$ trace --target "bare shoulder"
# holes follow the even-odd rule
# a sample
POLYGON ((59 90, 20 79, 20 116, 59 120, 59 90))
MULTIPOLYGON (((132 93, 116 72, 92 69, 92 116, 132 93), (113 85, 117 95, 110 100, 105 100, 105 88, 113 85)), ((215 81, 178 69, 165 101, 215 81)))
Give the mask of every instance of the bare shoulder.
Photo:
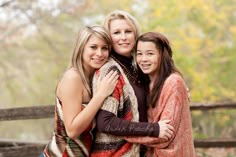
POLYGON ((67 70, 63 75, 61 80, 62 84, 64 82, 72 82, 70 81, 74 82, 75 80, 75 83, 82 82, 81 77, 78 71, 74 68, 71 68, 67 70))
POLYGON ((60 95, 60 93, 65 92, 72 89, 76 90, 80 90, 76 88, 81 87, 83 87, 83 83, 80 75, 78 71, 74 68, 71 68, 69 69, 63 74, 62 78, 58 84, 57 90, 57 94, 60 95))

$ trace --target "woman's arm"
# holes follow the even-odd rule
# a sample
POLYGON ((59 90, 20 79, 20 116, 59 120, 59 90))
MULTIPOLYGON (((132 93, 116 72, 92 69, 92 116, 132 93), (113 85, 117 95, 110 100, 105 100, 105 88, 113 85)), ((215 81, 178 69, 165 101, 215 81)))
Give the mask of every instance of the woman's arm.
POLYGON ((159 148, 164 148, 168 146, 172 141, 175 137, 179 129, 181 121, 182 117, 182 113, 183 107, 190 107, 185 105, 189 105, 185 103, 188 102, 188 95, 187 93, 185 84, 182 78, 179 76, 173 75, 175 76, 170 77, 163 87, 160 99, 158 100, 162 100, 158 103, 159 106, 160 107, 156 108, 157 115, 157 117, 154 117, 154 121, 162 120, 165 119, 169 119, 171 120, 170 124, 174 127, 174 134, 170 139, 166 140, 159 139, 155 140, 151 140, 146 143, 147 146, 159 148), (158 111, 162 110, 161 111, 161 112, 158 111))
POLYGON ((100 133, 101 132, 118 136, 151 136, 158 137, 159 135, 159 124, 157 123, 136 122, 134 122, 126 120, 119 118, 114 114, 108 111, 100 109, 98 113, 96 119, 97 125, 97 129, 100 133))
MULTIPOLYGON (((126 140, 132 143, 136 143, 143 144, 150 147, 163 148, 164 148, 170 144, 175 137, 176 133, 177 133, 182 116, 182 112, 183 106, 188 99, 188 94, 183 80, 178 75, 176 78, 176 75, 172 75, 170 79, 168 79, 168 80, 163 87, 160 99, 159 98, 160 102, 155 106, 157 107, 153 110, 157 112, 155 115, 154 120, 155 121, 169 119, 171 120, 169 124, 171 124, 175 130, 169 138, 165 138, 141 137, 126 137, 126 140)), ((162 128, 161 125, 160 128, 162 128)))
POLYGON ((161 120, 158 122, 159 126, 159 136, 157 137, 147 137, 149 136, 141 137, 126 136, 124 137, 128 142, 133 143, 137 143, 145 145, 151 145, 157 143, 169 141, 167 140, 170 139, 174 134, 174 129, 169 123, 172 121, 168 120, 161 120))
MULTIPOLYGON (((158 122, 154 123, 140 122, 133 122, 128 119, 118 117, 118 112, 122 112, 122 114, 127 114, 127 118, 128 116, 133 113, 127 113, 127 110, 125 109, 121 111, 119 109, 119 104, 121 95, 122 97, 123 91, 124 81, 122 75, 118 78, 118 82, 114 91, 112 95, 108 97, 107 97, 103 104, 102 108, 97 114, 96 120, 97 128, 98 131, 101 132, 118 136, 149 136, 158 137, 159 135, 159 126, 158 122)), ((123 101, 125 107, 125 105, 133 105, 129 101, 129 99, 123 101)), ((99 72, 98 71, 94 77, 94 82, 96 82, 96 78, 99 74, 99 72)), ((166 124, 167 127, 162 127, 167 129, 171 129, 170 125, 166 124)), ((161 135, 163 135, 163 132, 161 132, 161 135)))
POLYGON ((58 85, 57 91, 57 95, 61 101, 62 103, 62 107, 64 119, 65 126, 68 136, 73 139, 77 138, 88 126, 91 123, 102 104, 105 98, 112 92, 117 81, 117 77, 116 72, 112 72, 98 82, 99 90, 93 97, 84 109, 82 111, 83 93, 83 89, 85 89, 82 81, 78 72, 74 70, 71 69, 67 71, 58 85))

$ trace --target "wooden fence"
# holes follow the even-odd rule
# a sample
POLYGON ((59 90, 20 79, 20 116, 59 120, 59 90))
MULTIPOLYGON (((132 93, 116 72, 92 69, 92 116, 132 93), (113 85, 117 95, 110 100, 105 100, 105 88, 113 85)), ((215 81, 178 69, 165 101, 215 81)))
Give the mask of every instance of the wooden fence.
MULTIPOLYGON (((47 141, 43 142, 32 142, 15 140, 1 139, 0 140, 0 157, 17 157, 21 156, 28 157, 32 157, 39 156, 43 149, 47 143, 47 141)), ((20 120, 33 119, 52 118, 54 115, 54 107, 53 105, 49 105, 47 106, 40 106, 26 107, 14 108, 4 109, 0 109, 0 121, 20 120)), ((202 148, 223 147, 235 147, 236 149, 236 139, 194 139, 194 144, 196 148, 202 148)), ((192 110, 190 111, 197 110, 204 110, 229 109, 236 109, 236 103, 230 103, 226 104, 192 104, 190 108, 192 110)))

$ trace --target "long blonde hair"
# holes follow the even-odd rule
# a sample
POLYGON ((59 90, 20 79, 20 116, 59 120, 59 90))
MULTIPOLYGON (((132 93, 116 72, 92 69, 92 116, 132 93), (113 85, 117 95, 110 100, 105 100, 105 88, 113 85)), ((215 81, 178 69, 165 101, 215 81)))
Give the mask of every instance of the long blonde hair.
POLYGON ((71 60, 70 66, 76 68, 81 76, 83 82, 88 92, 91 94, 90 85, 90 80, 87 79, 85 75, 85 70, 83 64, 83 60, 82 58, 85 46, 88 41, 92 35, 96 35, 98 37, 102 39, 107 43, 109 48, 109 53, 111 50, 111 39, 108 32, 107 31, 103 26, 93 25, 95 26, 86 26, 79 31, 77 38, 72 55, 71 60))

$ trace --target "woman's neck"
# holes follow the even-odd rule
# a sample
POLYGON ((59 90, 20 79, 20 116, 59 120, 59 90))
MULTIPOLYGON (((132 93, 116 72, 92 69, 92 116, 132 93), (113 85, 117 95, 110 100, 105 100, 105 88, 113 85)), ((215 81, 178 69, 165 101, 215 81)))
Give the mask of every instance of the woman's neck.
POLYGON ((132 56, 131 55, 129 56, 125 56, 117 53, 113 51, 112 54, 113 56, 120 60, 120 59, 124 59, 125 58, 126 60, 126 57, 129 61, 131 59, 132 61, 132 56))
POLYGON ((121 55, 116 53, 112 53, 112 56, 111 57, 120 65, 123 70, 125 74, 128 78, 130 82, 133 82, 137 84, 141 81, 138 80, 140 79, 138 75, 138 72, 136 68, 133 64, 133 60, 132 56, 128 57, 124 56, 121 55))

